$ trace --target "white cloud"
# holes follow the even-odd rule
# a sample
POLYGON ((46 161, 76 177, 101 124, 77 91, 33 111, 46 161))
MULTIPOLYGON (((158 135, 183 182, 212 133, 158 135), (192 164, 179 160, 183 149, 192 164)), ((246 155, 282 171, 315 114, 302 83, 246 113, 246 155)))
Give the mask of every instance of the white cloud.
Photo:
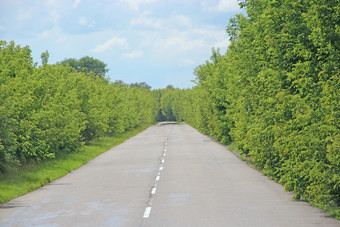
POLYGON ((162 26, 162 21, 158 19, 154 19, 143 17, 139 17, 141 18, 132 18, 130 24, 133 26, 147 27, 151 27, 157 29, 161 28, 162 26))
POLYGON ((82 0, 75 0, 73 4, 73 7, 76 8, 79 4, 81 1, 82 0))
POLYGON ((55 8, 59 6, 60 1, 56 0, 47 0, 46 3, 50 8, 55 8))
POLYGON ((102 44, 97 45, 92 51, 98 53, 109 51, 116 47, 127 47, 128 45, 128 43, 126 39, 124 38, 119 38, 121 37, 114 36, 109 40, 105 42, 102 44))
POLYGON ((197 48, 201 48, 204 47, 204 40, 200 39, 191 39, 187 37, 173 36, 162 40, 160 40, 156 43, 156 47, 162 50, 172 50, 171 52, 175 50, 176 52, 187 51, 193 50, 197 48))
POLYGON ((17 19, 20 23, 21 22, 29 20, 33 17, 33 13, 31 9, 20 9, 18 10, 17 19))
POLYGON ((179 65, 182 66, 195 65, 196 63, 193 59, 189 58, 186 58, 182 59, 179 65))
POLYGON ((204 39, 210 39, 219 40, 224 39, 225 36, 226 38, 226 32, 223 30, 217 30, 214 28, 193 28, 195 29, 190 29, 190 32, 196 35, 201 36, 206 38, 204 39))
POLYGON ((58 27, 54 27, 51 29, 42 31, 42 32, 37 34, 37 37, 40 39, 53 38, 55 39, 58 35, 59 37, 61 33, 61 29, 58 27))
POLYGON ((177 29, 185 27, 185 28, 190 27, 192 27, 192 23, 189 17, 182 15, 176 15, 166 19, 154 18, 150 18, 143 16, 145 17, 132 18, 130 24, 133 26, 146 27, 150 27, 156 29, 167 28, 165 29, 173 28, 177 29))
POLYGON ((216 47, 225 47, 228 45, 226 39, 227 41, 227 36, 224 30, 217 30, 214 28, 206 28, 197 28, 182 30, 183 31, 176 30, 166 33, 161 36, 153 36, 153 44, 157 49, 170 51, 171 53, 176 52, 178 53, 195 51, 204 48, 210 49, 210 44, 215 44, 216 47))
POLYGON ((50 22, 54 24, 57 24, 60 18, 59 12, 57 12, 62 10, 64 6, 62 1, 54 0, 47 0, 45 3, 47 8, 48 9, 46 9, 49 15, 48 14, 48 18, 44 19, 47 21, 45 22, 50 22))
POLYGON ((172 24, 173 26, 180 27, 192 27, 192 23, 189 17, 182 15, 177 15, 170 18, 169 24, 172 24))
POLYGON ((84 17, 80 17, 78 21, 78 23, 82 25, 86 25, 87 23, 87 18, 83 16, 84 17))
POLYGON ((3 26, 0 25, 0 30, 7 30, 7 28, 3 26))
POLYGON ((169 65, 173 64, 181 67, 186 66, 193 65, 198 59, 196 58, 200 55, 201 51, 206 49, 207 45, 204 38, 192 36, 191 32, 185 31, 173 31, 171 33, 156 37, 151 44, 150 50, 151 49, 154 57, 157 64, 165 65, 169 65))
POLYGON ((212 47, 219 48, 224 50, 229 46, 230 42, 229 40, 224 40, 219 42, 218 42, 212 45, 212 47))
POLYGON ((88 17, 83 16, 79 18, 78 23, 85 26, 89 27, 93 27, 95 25, 95 21, 87 18, 88 17))
POLYGON ((122 2, 128 4, 128 6, 132 9, 136 11, 140 11, 139 10, 140 5, 144 5, 157 1, 155 0, 119 0, 122 2))
POLYGON ((228 12, 232 12, 239 11, 240 9, 239 5, 237 0, 219 0, 217 4, 213 5, 211 5, 211 2, 213 1, 205 0, 201 2, 201 4, 205 10, 212 11, 228 12))
POLYGON ((154 31, 141 35, 143 41, 147 40, 149 41, 144 43, 145 47, 152 51, 153 57, 157 63, 162 65, 167 64, 173 64, 180 67, 193 66, 205 61, 211 56, 211 47, 220 48, 222 54, 224 53, 228 45, 228 36, 224 30, 213 26, 197 26, 193 25, 192 27, 172 28, 168 29, 167 24, 165 24, 165 28, 160 31, 154 31))
POLYGON ((143 56, 144 52, 143 54, 143 51, 131 51, 133 52, 126 53, 122 55, 124 57, 122 58, 133 59, 138 58, 143 56))
POLYGON ((60 17, 58 13, 56 12, 51 12, 50 17, 51 21, 55 24, 57 24, 59 20, 60 17))

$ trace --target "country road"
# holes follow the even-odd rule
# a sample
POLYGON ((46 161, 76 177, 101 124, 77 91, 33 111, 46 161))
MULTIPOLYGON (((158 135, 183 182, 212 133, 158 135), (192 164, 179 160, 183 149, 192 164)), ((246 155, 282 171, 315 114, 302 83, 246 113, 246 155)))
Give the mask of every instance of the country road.
POLYGON ((33 192, 0 206, 0 226, 152 226, 156 227, 163 226, 185 227, 196 226, 286 226, 340 226, 340 222, 318 209, 311 206, 305 202, 291 200, 292 194, 284 192, 283 187, 277 184, 234 156, 226 147, 214 142, 191 127, 184 124, 169 124, 156 125, 99 156, 82 167, 55 181, 33 192))

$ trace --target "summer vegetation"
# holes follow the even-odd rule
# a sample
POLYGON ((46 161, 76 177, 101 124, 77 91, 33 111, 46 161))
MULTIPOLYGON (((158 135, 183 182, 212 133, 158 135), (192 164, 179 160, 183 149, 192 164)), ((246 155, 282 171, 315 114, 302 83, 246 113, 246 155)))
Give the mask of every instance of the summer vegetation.
POLYGON ((105 135, 116 135, 138 126, 154 122, 158 109, 157 101, 150 90, 139 86, 129 86, 119 83, 111 83, 105 77, 105 70, 96 73, 95 69, 105 68, 107 65, 97 64, 98 60, 88 57, 77 60, 73 59, 69 65, 69 60, 53 65, 47 64, 48 58, 48 52, 42 53, 42 66, 38 67, 33 62, 30 48, 17 46, 13 42, 7 43, 1 40, 0 47, 0 171, 5 172, 7 165, 26 163, 30 161, 54 158, 62 154, 76 151, 82 148, 83 144, 96 139, 105 135), (92 67, 88 62, 92 62, 96 67, 92 67))
POLYGON ((225 144, 232 144, 240 152, 250 158, 252 162, 266 174, 276 179, 285 186, 286 190, 295 192, 295 197, 314 201, 321 204, 340 206, 340 43, 340 0, 313 1, 309 0, 246 0, 239 3, 247 12, 247 16, 237 15, 231 20, 227 29, 231 43, 225 55, 221 55, 218 51, 214 49, 210 61, 197 67, 195 71, 197 85, 192 89, 166 89, 162 92, 161 103, 162 112, 165 118, 184 121, 225 144))
POLYGON ((50 159, 61 154, 79 150, 82 144, 108 134, 118 134, 132 128, 158 120, 169 120, 184 121, 206 134, 225 144, 231 144, 266 174, 283 184, 288 191, 294 191, 296 199, 302 198, 322 205, 340 206, 340 24, 340 7, 339 0, 241 0, 240 5, 248 15, 236 15, 227 26, 227 31, 230 37, 230 44, 225 54, 221 54, 213 48, 211 60, 195 68, 196 84, 192 89, 176 89, 172 85, 164 89, 152 90, 145 82, 128 85, 121 81, 111 82, 106 78, 106 65, 90 57, 79 59, 67 59, 54 65, 48 65, 48 51, 42 54, 42 66, 38 67, 33 63, 28 47, 21 48, 13 43, 0 42, 0 170, 5 171, 7 165, 35 160, 50 159), (100 68, 92 68, 93 63, 100 68))

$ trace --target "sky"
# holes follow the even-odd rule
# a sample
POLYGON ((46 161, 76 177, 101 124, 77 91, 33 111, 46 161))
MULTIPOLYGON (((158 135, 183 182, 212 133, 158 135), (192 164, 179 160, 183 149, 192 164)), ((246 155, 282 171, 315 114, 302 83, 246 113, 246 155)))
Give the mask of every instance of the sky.
POLYGON ((68 58, 78 58, 89 56, 103 61, 109 70, 108 74, 111 81, 121 80, 127 83, 145 82, 154 89, 163 88, 169 85, 180 88, 189 88, 193 86, 195 77, 193 71, 199 65, 210 59, 212 47, 219 48, 224 55, 230 40, 225 30, 230 18, 239 13, 243 13, 239 7, 237 0, 0 0, 0 40, 12 41, 21 46, 31 46, 33 61, 41 64, 40 54, 48 49, 50 65, 68 58))

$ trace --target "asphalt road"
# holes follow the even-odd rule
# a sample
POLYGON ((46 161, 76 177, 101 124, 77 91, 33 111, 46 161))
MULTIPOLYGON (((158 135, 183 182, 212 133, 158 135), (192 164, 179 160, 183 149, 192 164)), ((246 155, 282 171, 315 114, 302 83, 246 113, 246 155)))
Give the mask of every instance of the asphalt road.
POLYGON ((0 207, 0 226, 156 226, 187 226, 309 226, 340 226, 340 222, 331 217, 322 211, 304 202, 291 200, 292 195, 284 192, 283 187, 277 184, 235 157, 226 147, 214 142, 208 137, 204 136, 186 124, 164 124, 151 127, 142 133, 103 154, 77 170, 72 172, 66 176, 43 187, 34 192, 18 198, 0 207))

